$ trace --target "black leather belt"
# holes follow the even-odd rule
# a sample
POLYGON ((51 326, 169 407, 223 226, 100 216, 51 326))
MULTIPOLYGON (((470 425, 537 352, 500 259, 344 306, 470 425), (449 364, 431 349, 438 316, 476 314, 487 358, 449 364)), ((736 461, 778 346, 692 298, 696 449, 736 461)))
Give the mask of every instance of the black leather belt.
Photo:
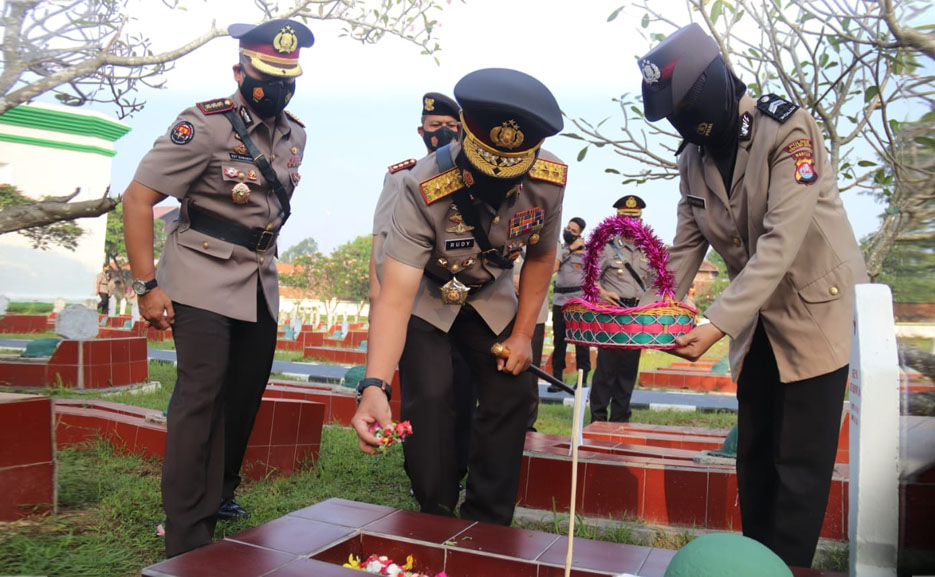
POLYGON ((639 304, 640 298, 621 298, 617 300, 620 302, 622 306, 627 307, 635 307, 639 304))
POLYGON ((258 253, 264 253, 274 244, 278 236, 278 230, 268 230, 261 228, 250 228, 236 222, 212 214, 198 208, 190 202, 188 208, 188 216, 191 229, 226 242, 239 245, 258 253))
POLYGON ((577 292, 582 290, 582 286, 566 287, 561 287, 555 286, 552 293, 563 294, 577 292))

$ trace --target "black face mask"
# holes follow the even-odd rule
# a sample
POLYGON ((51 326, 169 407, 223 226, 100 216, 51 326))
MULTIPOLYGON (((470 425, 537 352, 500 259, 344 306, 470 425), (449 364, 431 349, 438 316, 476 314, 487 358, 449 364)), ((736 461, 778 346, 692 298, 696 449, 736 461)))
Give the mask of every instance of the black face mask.
POLYGON ((739 100, 747 88, 731 72, 722 58, 717 57, 708 67, 686 96, 675 113, 666 118, 687 142, 713 148, 724 148, 732 144, 737 136, 739 100))
POLYGON ((443 126, 434 131, 429 131, 423 130, 422 138, 428 150, 435 151, 439 148, 457 139, 458 133, 452 130, 447 127, 443 126))
POLYGON ((244 79, 240 86, 240 93, 257 115, 263 118, 271 118, 276 116, 284 110, 294 94, 295 88, 295 79, 258 80, 244 73, 244 79))
POLYGON ((569 245, 576 240, 579 236, 567 230, 563 230, 563 239, 567 245, 569 245))

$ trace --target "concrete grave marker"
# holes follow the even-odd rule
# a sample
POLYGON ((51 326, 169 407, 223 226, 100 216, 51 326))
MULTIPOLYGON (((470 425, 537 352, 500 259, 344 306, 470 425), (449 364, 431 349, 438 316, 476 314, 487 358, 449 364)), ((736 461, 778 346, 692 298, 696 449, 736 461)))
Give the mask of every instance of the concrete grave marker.
POLYGON ((0 314, 5 314, 9 305, 9 300, 6 296, 0 295, 0 314))
MULTIPOLYGON (((99 331, 98 318, 97 313, 81 305, 69 305, 57 315, 55 330, 56 334, 63 338, 76 340, 80 341, 96 337, 99 331)), ((79 341, 78 354, 77 389, 84 389, 83 355, 84 347, 79 341)))
POLYGON ((898 545, 899 371, 890 287, 881 284, 856 285, 849 382, 850 419, 849 538, 849 575, 859 577, 895 577, 898 545))

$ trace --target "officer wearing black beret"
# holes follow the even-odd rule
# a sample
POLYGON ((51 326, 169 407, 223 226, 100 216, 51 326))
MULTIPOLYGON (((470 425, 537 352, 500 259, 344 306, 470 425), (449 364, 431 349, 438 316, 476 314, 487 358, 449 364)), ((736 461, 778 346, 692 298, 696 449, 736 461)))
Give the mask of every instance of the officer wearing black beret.
POLYGON ((779 95, 766 94, 754 99, 745 95, 746 85, 736 77, 714 41, 697 23, 680 28, 639 60, 645 116, 652 122, 665 117, 684 139, 678 160, 681 198, 678 208, 678 224, 668 263, 678 282, 676 296, 683 298, 710 247, 723 257, 731 282, 704 313, 709 322, 678 338, 673 353, 694 361, 726 334, 730 336, 730 358, 733 377, 738 385, 738 436, 737 485, 744 534, 765 544, 791 566, 810 567, 819 538, 832 478, 850 355, 854 283, 867 281, 865 265, 836 187, 836 176, 823 143, 824 135, 810 114, 779 95))
POLYGON ((454 421, 451 349, 460 348, 473 372, 477 399, 465 500, 460 510, 461 518, 510 525, 515 504, 529 408, 534 398, 534 378, 525 371, 532 357, 531 340, 552 272, 561 224, 561 210, 567 167, 541 148, 545 139, 563 128, 562 114, 551 92, 537 79, 516 70, 486 69, 470 73, 457 83, 454 93, 461 110, 461 142, 439 148, 407 172, 387 233, 380 295, 372 308, 366 377, 358 387, 360 403, 352 421, 362 450, 371 453, 378 440, 368 431, 372 425, 389 423, 389 384, 396 366, 408 376, 402 391, 402 417, 412 422, 413 433, 404 446, 412 488, 423 512, 453 516, 458 500, 456 459, 453 453, 454 421), (526 253, 516 296, 511 267, 525 247, 526 253), (489 349, 500 341, 511 351, 507 360, 494 358, 489 349))
MULTIPOLYGON (((608 420, 615 422, 629 422, 632 413, 630 403, 638 375, 641 349, 620 349, 600 348, 598 353, 590 397, 591 421, 596 422, 608 420)), ((602 300, 614 305, 629 307, 635 306, 653 280, 653 273, 643 252, 628 238, 616 237, 604 247, 600 259, 599 293, 602 300)), ((617 200, 613 205, 619 215, 639 219, 647 204, 637 195, 627 195, 617 200)))
POLYGON ((166 514, 166 554, 171 557, 211 542, 217 518, 234 518, 247 514, 233 499, 243 455, 270 372, 276 343, 279 296, 275 262, 277 234, 290 215, 290 199, 300 180, 299 170, 306 141, 304 125, 284 109, 296 93, 295 79, 303 72, 299 62, 300 49, 313 44, 313 33, 300 22, 276 19, 259 25, 233 24, 228 32, 239 41, 239 58, 232 70, 238 89, 230 96, 201 102, 183 111, 142 160, 123 198, 126 243, 142 317, 158 329, 172 328, 178 359, 178 379, 170 402, 162 485, 163 504, 166 514), (179 221, 171 224, 158 266, 153 266, 152 207, 170 194, 181 202, 179 221))

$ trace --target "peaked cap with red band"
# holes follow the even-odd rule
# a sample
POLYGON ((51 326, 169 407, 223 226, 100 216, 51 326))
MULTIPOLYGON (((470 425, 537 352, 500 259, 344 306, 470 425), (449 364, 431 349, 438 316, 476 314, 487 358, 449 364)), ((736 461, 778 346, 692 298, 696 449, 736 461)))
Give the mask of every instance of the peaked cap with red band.
POLYGON ((303 24, 294 20, 276 19, 258 25, 246 24, 231 24, 227 30, 231 36, 240 40, 240 53, 248 58, 252 66, 261 73, 278 77, 297 77, 303 72, 298 60, 300 48, 313 46, 314 40, 313 33, 303 24))
POLYGON ((697 23, 693 23, 676 31, 637 61, 643 77, 642 87, 644 114, 648 120, 655 121, 671 115, 686 96, 694 83, 716 57, 720 55, 720 51, 714 40, 704 32, 697 23))

